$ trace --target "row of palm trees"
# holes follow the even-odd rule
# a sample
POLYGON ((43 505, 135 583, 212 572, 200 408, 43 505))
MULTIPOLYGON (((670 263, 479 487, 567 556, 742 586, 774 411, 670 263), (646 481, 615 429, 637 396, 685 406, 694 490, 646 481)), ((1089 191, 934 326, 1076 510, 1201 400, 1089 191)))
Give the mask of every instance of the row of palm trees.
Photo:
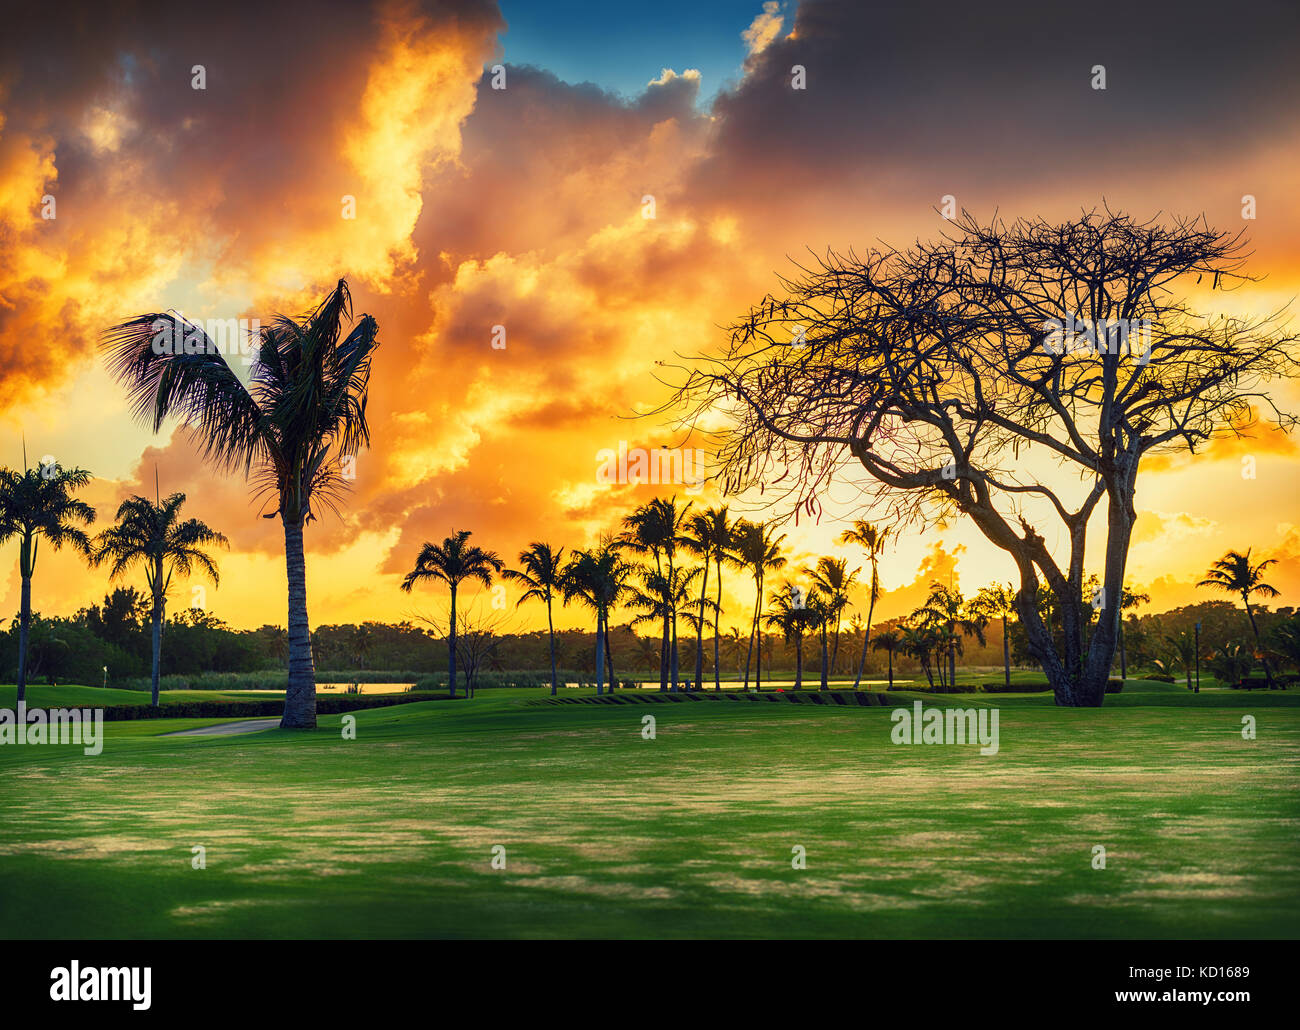
MULTIPOLYGON (((821 628, 824 684, 827 662, 836 662, 843 619, 859 570, 848 571, 847 560, 822 556, 813 570, 803 570, 812 585, 806 590, 787 582, 776 596, 774 610, 764 611, 770 575, 788 566, 781 549, 786 537, 764 523, 732 518, 726 505, 699 510, 674 498, 655 498, 626 515, 620 533, 603 536, 594 548, 570 552, 544 541, 534 542, 518 554, 518 568, 506 568, 498 554, 469 544, 470 531, 455 532, 439 544, 426 541, 400 587, 409 593, 421 581, 438 580, 450 587, 451 602, 448 664, 450 688, 455 693, 457 600, 459 585, 468 579, 490 587, 495 574, 524 588, 516 604, 535 601, 546 604, 553 694, 558 688, 553 605, 579 602, 595 614, 597 690, 603 692, 606 675, 611 686, 616 682, 609 643, 610 615, 618 606, 632 611, 632 626, 654 625, 660 630, 660 688, 676 690, 681 683, 679 631, 683 623, 695 636, 693 687, 702 690, 705 678, 704 634, 712 616, 714 689, 721 690, 719 651, 724 569, 747 572, 755 583, 755 606, 750 619, 743 684, 762 690, 761 630, 765 622, 797 636, 802 667, 802 636, 808 626, 821 628)), ((870 639, 871 616, 880 593, 878 563, 888 532, 861 520, 841 535, 841 542, 861 545, 871 565, 870 605, 855 689, 860 683, 870 639)))
POLYGON ((31 469, 24 460, 23 472, 0 467, 0 544, 16 538, 19 542, 20 592, 17 701, 26 699, 33 577, 42 539, 55 551, 67 546, 84 556, 93 567, 107 564, 110 582, 120 579, 136 567, 143 567, 151 601, 152 631, 152 704, 158 705, 162 626, 167 592, 174 574, 187 578, 201 572, 217 584, 220 575, 206 548, 228 545, 225 537, 197 519, 182 519, 179 513, 186 499, 181 492, 153 502, 142 496, 131 496, 119 506, 114 524, 93 538, 86 531, 98 517, 95 508, 74 495, 91 481, 91 473, 81 468, 65 469, 50 461, 31 469))

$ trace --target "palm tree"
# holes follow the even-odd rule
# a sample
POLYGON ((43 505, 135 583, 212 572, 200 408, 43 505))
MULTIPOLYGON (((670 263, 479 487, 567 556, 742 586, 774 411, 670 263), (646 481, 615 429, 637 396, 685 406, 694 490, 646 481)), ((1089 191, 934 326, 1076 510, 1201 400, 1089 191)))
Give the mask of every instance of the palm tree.
POLYGON ((750 571, 754 579, 756 590, 756 603, 751 625, 749 651, 746 658, 744 687, 748 691, 750 663, 756 638, 758 642, 758 659, 755 668, 755 689, 761 692, 761 676, 762 648, 760 618, 764 595, 764 580, 767 572, 784 568, 787 560, 779 553, 786 536, 774 537, 774 532, 762 523, 753 523, 741 520, 734 529, 736 538, 734 550, 737 560, 750 571))
POLYGON ((142 496, 133 496, 122 502, 117 512, 115 524, 98 535, 93 544, 92 564, 96 566, 108 561, 110 582, 122 576, 138 564, 143 566, 151 599, 152 655, 151 677, 152 705, 158 707, 162 632, 166 595, 174 572, 188 578, 197 570, 211 579, 214 587, 219 585, 219 571, 204 549, 214 546, 228 546, 227 538, 198 519, 181 520, 180 511, 186 499, 184 493, 174 493, 164 500, 153 502, 142 496))
MULTIPOLYGON (((683 534, 683 528, 691 503, 679 508, 675 497, 669 500, 657 498, 640 507, 624 518, 624 532, 619 542, 637 554, 653 556, 656 571, 662 573, 666 564, 666 583, 673 578, 677 546, 683 534)), ((660 674, 660 690, 666 689, 670 678, 675 691, 677 682, 676 609, 671 604, 663 611, 660 674)))
POLYGON ((890 629, 879 634, 873 644, 873 649, 879 651, 883 650, 887 652, 889 665, 888 678, 888 689, 893 690, 893 662, 895 653, 902 645, 902 638, 896 630, 890 629))
POLYGON ((802 690, 803 650, 803 638, 812 620, 802 589, 787 582, 773 599, 773 606, 764 618, 769 626, 780 629, 787 644, 794 643, 796 652, 796 673, 794 691, 802 690))
POLYGON ((878 561, 889 533, 889 529, 882 529, 862 519, 857 519, 851 528, 842 532, 839 538, 839 543, 851 543, 862 546, 871 565, 871 578, 868 613, 863 641, 863 647, 854 686, 855 691, 859 689, 870 640, 874 606, 880 595, 878 572, 878 561))
POLYGON ((1252 567, 1250 561, 1250 548, 1243 554, 1230 550, 1210 568, 1206 578, 1198 583, 1198 587, 1211 587, 1241 596, 1255 637, 1257 651, 1260 655, 1269 690, 1275 689, 1270 664, 1264 651, 1251 603, 1251 595, 1258 594, 1267 598, 1279 596, 1279 591, 1263 581, 1262 577, 1268 566, 1276 563, 1276 559, 1267 559, 1252 567))
POLYGON ((819 690, 824 691, 828 690, 829 651, 828 646, 828 627, 835 613, 835 605, 831 599, 815 588, 803 599, 810 623, 817 626, 820 634, 821 650, 820 675, 819 690))
MULTIPOLYGON (((690 570, 674 568, 670 576, 667 570, 658 571, 647 567, 637 569, 643 586, 630 588, 627 605, 641 612, 632 621, 632 626, 661 623, 665 615, 671 617, 673 612, 681 610, 691 626, 698 629, 703 623, 702 613, 698 615, 691 610, 694 582, 702 577, 703 569, 698 567, 690 570)), ((671 690, 677 690, 679 684, 675 681, 671 683, 671 690)))
POLYGON ((542 600, 546 605, 547 612, 551 673, 551 697, 556 695, 558 686, 555 636, 552 614, 552 602, 557 593, 561 592, 563 573, 562 559, 565 548, 553 549, 549 543, 535 541, 518 554, 521 570, 506 569, 503 573, 504 579, 520 583, 526 588, 515 607, 530 599, 542 600))
POLYGON ((414 569, 402 580, 401 589, 409 594, 416 583, 426 580, 439 580, 448 584, 450 591, 450 613, 448 649, 449 688, 451 697, 455 698, 456 680, 457 595, 459 584, 467 579, 475 580, 490 588, 493 573, 502 573, 503 563, 495 553, 467 543, 472 531, 454 531, 440 546, 426 541, 417 557, 414 569))
POLYGON ((609 613, 617 602, 631 567, 621 558, 618 542, 609 537, 603 537, 596 549, 576 552, 572 555, 563 575, 562 590, 565 603, 576 598, 595 612, 597 618, 595 648, 596 657, 597 695, 602 694, 606 660, 605 656, 607 636, 606 629, 609 613))
POLYGON ((333 509, 345 485, 346 466, 371 439, 366 413, 371 357, 378 344, 376 320, 364 313, 345 337, 344 324, 352 321, 351 296, 342 278, 315 311, 296 320, 282 315, 261 329, 247 387, 201 328, 176 314, 144 314, 104 332, 111 373, 125 385, 137 416, 158 431, 169 415, 177 415, 190 430, 205 459, 224 472, 241 471, 277 504, 265 518, 279 517, 284 531, 288 595, 289 671, 282 728, 310 728, 316 725, 316 690, 307 607, 303 530, 317 515, 317 505, 333 509))
POLYGON ((929 623, 920 623, 903 627, 900 645, 904 653, 917 660, 921 665, 931 689, 934 685, 932 660, 936 653, 943 645, 937 630, 929 623))
POLYGON ((1183 631, 1175 635, 1169 635, 1164 638, 1164 642, 1169 651, 1171 658, 1168 664, 1169 668, 1180 667, 1185 671, 1187 688, 1191 690, 1193 686, 1193 669, 1197 660, 1196 645, 1195 637, 1190 633, 1183 631))
POLYGON ((1207 668, 1221 684, 1231 687, 1244 686, 1253 665, 1253 655, 1239 644, 1234 643, 1220 648, 1212 653, 1207 660, 1207 668))
POLYGON ((695 689, 702 690, 703 662, 702 638, 710 561, 717 567, 716 599, 714 606, 714 660, 715 691, 720 690, 719 653, 719 625, 722 597, 722 568, 724 563, 735 564, 732 548, 734 541, 734 529, 728 521, 728 508, 722 505, 693 515, 687 525, 687 532, 681 541, 686 548, 703 559, 704 571, 701 586, 697 635, 695 689))
POLYGON ((31 619, 31 584, 42 537, 57 552, 65 543, 89 558, 91 552, 90 539, 82 527, 92 524, 96 516, 95 509, 72 495, 75 491, 87 485, 93 476, 81 468, 64 469, 54 463, 43 463, 36 469, 27 468, 24 452, 24 471, 20 473, 7 468, 0 468, 0 544, 17 536, 20 546, 20 577, 21 581, 16 701, 25 701, 31 619))
POLYGON ((811 575, 811 580, 815 588, 821 592, 828 607, 829 619, 833 626, 834 645, 830 658, 830 670, 834 670, 838 651, 840 628, 843 612, 849 601, 849 592, 860 570, 856 569, 850 574, 847 570, 847 560, 822 556, 818 561, 815 569, 811 575))
POLYGON ((982 619, 986 622, 996 618, 1001 620, 1004 658, 1004 682, 1009 691, 1011 683, 1010 670, 1009 619, 1016 617, 1015 592, 1011 586, 996 583, 980 589, 967 605, 968 612, 972 618, 982 619))

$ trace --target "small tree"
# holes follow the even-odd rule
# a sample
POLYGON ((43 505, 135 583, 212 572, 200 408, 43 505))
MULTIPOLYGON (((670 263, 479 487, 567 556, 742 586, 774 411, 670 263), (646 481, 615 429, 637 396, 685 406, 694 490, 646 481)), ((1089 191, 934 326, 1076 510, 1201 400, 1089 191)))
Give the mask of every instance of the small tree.
POLYGON ((1276 563, 1276 559, 1268 559, 1252 566, 1250 559, 1250 548, 1244 554, 1230 550, 1210 568, 1206 578, 1198 583, 1197 587, 1210 587, 1238 595, 1242 598, 1265 673, 1268 689, 1275 689, 1271 668, 1264 650, 1251 602, 1251 597, 1256 594, 1269 598, 1279 596, 1279 591, 1263 581, 1263 574, 1269 566, 1276 563))
POLYGON ((182 493, 175 493, 156 503, 140 496, 133 496, 122 503, 118 510, 115 525, 103 531, 94 541, 93 565, 109 563, 110 581, 119 578, 138 565, 143 566, 151 602, 152 650, 151 680, 152 706, 158 707, 162 632, 166 597, 173 573, 188 577, 197 571, 207 576, 216 587, 219 583, 219 571, 204 549, 228 544, 226 537, 197 519, 181 520, 180 511, 187 497, 182 493))
POLYGON ((57 551, 66 544, 89 558, 91 554, 90 539, 82 527, 92 524, 96 516, 94 508, 73 496, 75 491, 86 486, 92 478, 89 472, 81 468, 65 469, 50 460, 35 469, 25 468, 22 473, 0 467, 0 544, 16 537, 19 543, 20 604, 16 701, 25 701, 30 626, 32 618, 31 589, 41 538, 57 551))

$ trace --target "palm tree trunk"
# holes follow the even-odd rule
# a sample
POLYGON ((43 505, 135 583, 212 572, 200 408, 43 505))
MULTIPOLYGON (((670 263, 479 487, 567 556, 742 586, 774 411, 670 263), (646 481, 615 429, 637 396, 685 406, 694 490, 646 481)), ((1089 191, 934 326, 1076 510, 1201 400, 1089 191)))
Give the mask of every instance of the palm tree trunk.
POLYGON ((825 622, 823 622, 821 629, 821 674, 819 690, 824 691, 828 689, 828 658, 827 631, 825 622))
POLYGON ((456 611, 457 593, 457 584, 453 582, 450 586, 450 609, 449 646, 449 682, 450 696, 455 699, 456 693, 456 675, 457 671, 456 654, 457 632, 457 615, 456 611))
MULTIPOLYGON (((751 630, 746 655, 745 668, 744 689, 747 693, 749 689, 750 672, 754 646, 754 638, 757 625, 759 600, 756 600, 755 612, 751 622, 751 630)), ((761 590, 758 585, 758 580, 756 579, 756 589, 761 597, 761 590)))
POLYGON ((864 631, 864 642, 854 687, 855 691, 859 690, 869 646, 874 607, 877 591, 877 578, 873 559, 873 573, 870 594, 868 618, 864 631))
POLYGON ((704 570, 697 624, 697 631, 695 671, 695 691, 702 691, 703 663, 703 634, 705 622, 705 609, 707 594, 707 584, 709 563, 706 557, 704 570))
POLYGON ((1121 680, 1127 679, 1126 664, 1126 655, 1124 635, 1122 610, 1119 617, 1118 630, 1118 641, 1121 669, 1121 680))
POLYGON ((603 631, 604 623, 603 613, 597 608, 596 647, 596 658, 595 662, 597 683, 597 696, 603 695, 604 659, 604 635, 603 631))
POLYGON ((1010 673, 1009 643, 1007 617, 1004 614, 1001 618, 1002 623, 1003 635, 1004 667, 1004 675, 1005 685, 1009 691, 1011 683, 1010 673))
POLYGON ((551 696, 557 696, 557 671, 555 638, 552 615, 552 602, 548 592, 547 601, 548 627, 551 668, 551 696))
POLYGON ((31 540, 27 537, 22 542, 22 588, 21 599, 18 603, 18 701, 23 701, 27 696, 27 644, 31 631, 31 540))
POLYGON ((606 667, 608 675, 608 688, 611 693, 615 688, 615 680, 611 641, 610 642, 609 621, 606 616, 603 633, 605 645, 605 651, 606 667))
POLYGON ((1262 646, 1259 632, 1250 603, 1246 600, 1245 605, 1259 652, 1266 676, 1267 689, 1271 690, 1275 689, 1270 664, 1262 646))
POLYGON ((719 628, 722 593, 721 560, 719 559, 717 566, 718 573, 717 594, 717 606, 715 610, 714 635, 714 659, 715 691, 720 691, 720 677, 719 654, 720 643, 719 636, 719 628))
POLYGON ((762 577, 758 581, 758 593, 756 601, 754 630, 755 636, 755 692, 761 692, 762 635, 761 626, 761 607, 763 591, 762 577))
POLYGON ((802 670, 803 660, 802 635, 796 637, 796 676, 794 689, 798 691, 802 689, 802 670))
POLYGON ((316 694, 307 607, 302 518, 289 518, 284 520, 288 593, 289 670, 284 712, 280 728, 314 728, 316 724, 316 694))
POLYGON ((161 596, 155 596, 153 601, 152 620, 152 663, 151 676, 152 706, 157 708, 159 704, 160 666, 163 600, 161 596))
POLYGON ((888 672, 889 684, 888 689, 893 690, 893 649, 891 648, 887 650, 888 656, 888 672))

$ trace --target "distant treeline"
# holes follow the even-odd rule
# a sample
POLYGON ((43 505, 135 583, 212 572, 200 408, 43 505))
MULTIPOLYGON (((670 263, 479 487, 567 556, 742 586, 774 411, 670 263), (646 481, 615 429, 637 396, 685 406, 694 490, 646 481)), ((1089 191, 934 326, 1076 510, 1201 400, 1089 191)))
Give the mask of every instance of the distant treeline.
MULTIPOLYGON (((32 681, 133 686, 150 672, 149 601, 144 594, 130 587, 116 589, 102 600, 64 619, 33 615, 30 652, 32 681)), ((317 626, 311 635, 314 658, 322 680, 417 681, 429 674, 446 672, 446 641, 441 635, 413 623, 370 623, 317 626)), ((252 630, 234 629, 215 616, 196 608, 174 613, 165 623, 162 674, 171 678, 213 673, 279 672, 286 668, 288 638, 283 627, 268 625, 252 630)), ((1202 653, 1245 640, 1249 630, 1243 609, 1218 599, 1157 614, 1125 614, 1125 641, 1130 672, 1152 669, 1152 662, 1168 658, 1169 641, 1201 624, 1202 653)), ((624 625, 611 628, 610 643, 621 678, 658 679, 660 641, 624 625)), ((502 635, 485 671, 550 670, 546 631, 502 635)), ((594 636, 592 631, 556 631, 557 664, 572 674, 594 675, 594 636)), ((965 637, 961 665, 999 668, 1002 661, 1002 628, 995 622, 987 627, 983 646, 972 636, 965 637)), ((763 633, 764 666, 780 677, 793 674, 795 655, 780 633, 763 633)), ((727 680, 743 674, 747 634, 723 631, 721 645, 721 676, 727 680)), ((852 677, 861 648, 861 626, 844 628, 832 675, 852 677)), ((17 620, 0 637, 3 679, 10 679, 17 664, 17 620)), ((1013 622, 1010 628, 1012 660, 1021 668, 1036 668, 1020 628, 1013 622)), ((1257 613, 1262 633, 1295 618, 1295 610, 1289 607, 1257 613)), ((895 675, 916 676, 920 664, 900 651, 894 658, 895 675)), ((871 679, 884 677, 886 654, 870 652, 866 672, 871 679)), ((694 638, 682 637, 682 669, 694 669, 694 638)), ((712 633, 705 633, 706 668, 712 673, 712 633)), ((873 627, 873 638, 902 622, 890 619, 873 627)))

